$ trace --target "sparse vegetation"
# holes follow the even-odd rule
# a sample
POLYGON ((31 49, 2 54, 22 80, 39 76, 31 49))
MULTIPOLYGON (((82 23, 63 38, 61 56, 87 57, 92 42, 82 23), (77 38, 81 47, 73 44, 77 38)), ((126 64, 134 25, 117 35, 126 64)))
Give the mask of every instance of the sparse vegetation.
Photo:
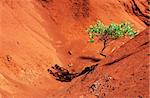
POLYGON ((96 24, 90 26, 87 30, 90 40, 88 41, 92 43, 94 42, 94 38, 97 37, 104 42, 104 48, 101 50, 103 51, 106 45, 106 43, 108 40, 112 40, 122 37, 126 36, 135 37, 136 33, 133 29, 132 27, 134 27, 128 22, 123 22, 119 24, 112 23, 108 26, 104 25, 103 23, 98 20, 96 24))

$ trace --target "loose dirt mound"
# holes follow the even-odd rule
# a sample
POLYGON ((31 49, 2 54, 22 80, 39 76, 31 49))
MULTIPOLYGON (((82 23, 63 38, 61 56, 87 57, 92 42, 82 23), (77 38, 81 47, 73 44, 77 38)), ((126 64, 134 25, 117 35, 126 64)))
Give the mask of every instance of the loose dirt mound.
MULTIPOLYGON (((98 51, 103 47, 102 42, 97 41, 96 43, 92 44, 87 42, 88 38, 85 32, 85 28, 87 28, 90 24, 95 22, 98 19, 106 24, 110 24, 112 22, 119 23, 123 21, 129 21, 134 24, 135 30, 140 31, 144 30, 148 24, 148 2, 144 0, 140 2, 137 0, 132 1, 128 0, 75 0, 0 0, 0 61, 0 97, 13 98, 27 98, 31 97, 36 98, 45 98, 47 97, 54 98, 57 93, 64 92, 68 86, 72 85, 72 83, 62 83, 57 81, 52 77, 48 74, 47 69, 53 64, 58 64, 66 68, 72 72, 76 72, 81 71, 84 67, 93 63, 90 59, 84 59, 87 58, 94 58, 103 59, 104 57, 97 55, 97 51, 98 51), (132 5, 134 10, 129 9, 132 5)), ((124 38, 118 40, 112 41, 104 52, 107 56, 131 39, 127 38, 124 38)), ((60 96, 57 97, 60 98, 60 96)))

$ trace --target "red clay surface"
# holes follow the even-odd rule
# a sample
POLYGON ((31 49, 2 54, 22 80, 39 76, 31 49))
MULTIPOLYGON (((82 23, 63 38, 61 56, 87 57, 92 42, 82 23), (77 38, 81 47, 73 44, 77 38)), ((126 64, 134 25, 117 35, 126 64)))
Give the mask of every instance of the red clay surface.
POLYGON ((141 46, 145 41, 149 41, 148 36, 148 30, 142 33, 140 32, 146 29, 149 24, 148 14, 149 12, 147 0, 1 0, 0 3, 0 67, 0 98, 92 98, 103 97, 109 98, 124 97, 128 98, 141 96, 144 98, 148 98, 148 85, 149 87, 148 74, 149 65, 148 58, 148 45, 141 46), (123 21, 128 21, 134 24, 134 29, 138 31, 140 34, 135 39, 131 39, 127 37, 120 39, 111 42, 104 51, 104 54, 109 55, 105 59, 96 53, 103 48, 102 42, 98 41, 92 44, 87 42, 89 40, 85 30, 89 25, 95 23, 97 19, 101 20, 104 24, 108 25, 112 22, 119 23, 123 21), (82 77, 75 79, 69 83, 62 83, 55 80, 52 76, 48 74, 47 69, 53 64, 58 64, 66 68, 72 72, 77 72, 82 70, 86 66, 93 64, 90 60, 86 60, 80 59, 81 56, 90 57, 95 57, 103 59, 100 63, 98 68, 83 81, 81 82, 82 77), (129 54, 132 53, 134 54, 116 63, 109 66, 104 66, 109 62, 111 62, 121 57, 125 54, 129 54), (89 90, 89 88, 95 81, 98 86, 97 89, 89 90), (105 83, 105 78, 116 79, 105 83), (69 55, 69 50, 73 55, 69 55), (101 82, 103 86, 99 86, 101 82), (113 86, 115 90, 112 91, 113 86), (73 65, 70 67, 67 65, 73 65))
POLYGON ((149 98, 149 85, 148 87, 149 81, 149 52, 150 40, 148 36, 149 36, 149 32, 150 31, 146 30, 142 32, 138 35, 138 36, 131 40, 127 43, 123 45, 122 46, 100 62, 98 68, 94 71, 86 76, 86 78, 84 78, 84 76, 74 80, 72 85, 68 87, 66 92, 62 94, 57 96, 63 96, 63 98, 72 98, 73 95, 74 97, 75 98, 81 98, 79 97, 88 98, 149 98))

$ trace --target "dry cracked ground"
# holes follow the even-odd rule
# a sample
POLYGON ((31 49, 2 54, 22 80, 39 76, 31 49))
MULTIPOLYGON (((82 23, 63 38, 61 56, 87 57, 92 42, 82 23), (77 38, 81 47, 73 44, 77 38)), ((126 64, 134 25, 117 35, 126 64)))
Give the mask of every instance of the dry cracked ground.
POLYGON ((150 8, 149 10, 150 0, 0 0, 0 98, 150 98, 149 83, 149 59, 150 53, 149 49, 150 41, 150 31, 149 27, 150 23, 150 8), (97 19, 98 19, 108 26, 111 22, 118 23, 125 21, 129 21, 134 25, 134 29, 139 33, 136 37, 132 39, 126 37, 111 41, 103 52, 107 57, 97 54, 103 47, 102 41, 97 41, 92 44, 88 42, 88 36, 85 30, 91 24, 95 23, 97 19), (53 64, 57 64, 63 68, 67 69, 71 73, 76 73, 84 71, 87 68, 92 68, 89 66, 96 64, 96 67, 69 82, 64 82, 58 81, 47 71, 53 64))

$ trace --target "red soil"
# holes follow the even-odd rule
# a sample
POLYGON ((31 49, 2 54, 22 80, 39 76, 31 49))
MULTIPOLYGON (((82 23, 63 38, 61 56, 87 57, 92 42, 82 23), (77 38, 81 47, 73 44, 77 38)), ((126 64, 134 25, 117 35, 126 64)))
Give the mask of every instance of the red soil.
MULTIPOLYGON (((85 30, 89 25, 93 23, 98 19, 102 21, 103 23, 108 25, 112 22, 119 23, 123 21, 129 21, 134 25, 134 29, 140 32, 146 28, 149 23, 148 14, 148 1, 146 0, 101 0, 1 0, 0 3, 0 53, 0 98, 7 98, 58 98, 62 97, 67 98, 84 98, 84 94, 87 90, 86 86, 97 78, 102 79, 96 75, 103 73, 106 73, 115 79, 116 84, 110 83, 109 85, 113 86, 118 87, 113 93, 109 93, 107 88, 100 92, 99 93, 101 97, 104 92, 109 97, 115 94, 118 96, 137 96, 137 93, 143 91, 142 96, 148 96, 148 88, 143 88, 144 86, 148 86, 148 70, 144 69, 148 63, 147 57, 143 56, 147 51, 148 53, 148 48, 144 49, 128 58, 123 61, 123 60, 119 63, 109 67, 99 67, 93 74, 88 76, 88 78, 84 82, 83 88, 82 87, 80 91, 77 87, 83 85, 80 82, 80 78, 76 79, 69 83, 62 83, 57 81, 52 77, 48 74, 47 69, 53 64, 58 64, 68 69, 68 70, 77 72, 84 68, 84 67, 93 63, 89 60, 80 59, 80 56, 85 56, 95 57, 103 59, 104 58, 96 53, 103 47, 102 42, 98 41, 95 43, 91 44, 87 42, 88 38, 85 30), (139 81, 133 83, 133 81, 129 79, 131 73, 133 72, 132 68, 136 70, 134 78, 130 77, 134 80, 139 80, 141 77, 145 79, 141 82, 139 81), (132 88, 138 91, 135 94, 129 87, 134 87, 132 88), (124 62, 128 63, 127 70, 124 62), (134 61, 136 56, 137 62, 133 62, 132 58, 134 61), (71 68, 68 67, 69 64, 73 64, 71 68), (70 96, 67 91, 69 86, 70 96), (69 56, 69 50, 73 54, 69 56), (118 83, 123 83, 120 87, 118 83), (125 86, 127 82, 129 86, 125 86), (115 71, 120 71, 116 74, 115 71), (137 63, 140 65, 136 67, 137 63), (122 90, 127 89, 126 92, 122 90), (139 63, 141 60, 141 64, 139 63), (138 85, 137 87, 134 85, 138 85)), ((137 41, 142 42, 147 40, 149 36, 145 36, 146 33, 142 33, 138 36, 144 36, 131 40, 128 37, 120 39, 111 42, 105 50, 104 54, 111 56, 103 60, 102 60, 102 64, 109 62, 114 59, 116 59, 124 53, 131 53, 139 50, 136 46, 141 45, 134 42, 137 41), (121 47, 125 47, 129 48, 129 52, 125 50, 121 47), (114 55, 116 57, 110 57, 114 55), (124 50, 125 52, 120 52, 124 50), (125 44, 124 46, 121 45, 125 44), (118 49, 115 51, 113 50, 118 49)), ((87 94, 89 98, 95 97, 95 92, 87 94)))
POLYGON ((149 98, 149 58, 149 47, 150 45, 149 32, 150 31, 146 30, 142 32, 138 35, 138 36, 131 40, 127 43, 123 45, 122 46, 100 62, 98 68, 90 74, 87 75, 85 79, 84 80, 84 76, 77 79, 73 81, 72 85, 68 87, 66 92, 57 96, 63 96, 63 98, 73 98, 70 96, 74 96, 74 98, 79 98, 79 96, 85 98, 95 98, 99 96, 98 98, 113 98, 132 98, 130 97, 137 98, 149 98), (94 85, 93 87, 91 86, 94 85))

